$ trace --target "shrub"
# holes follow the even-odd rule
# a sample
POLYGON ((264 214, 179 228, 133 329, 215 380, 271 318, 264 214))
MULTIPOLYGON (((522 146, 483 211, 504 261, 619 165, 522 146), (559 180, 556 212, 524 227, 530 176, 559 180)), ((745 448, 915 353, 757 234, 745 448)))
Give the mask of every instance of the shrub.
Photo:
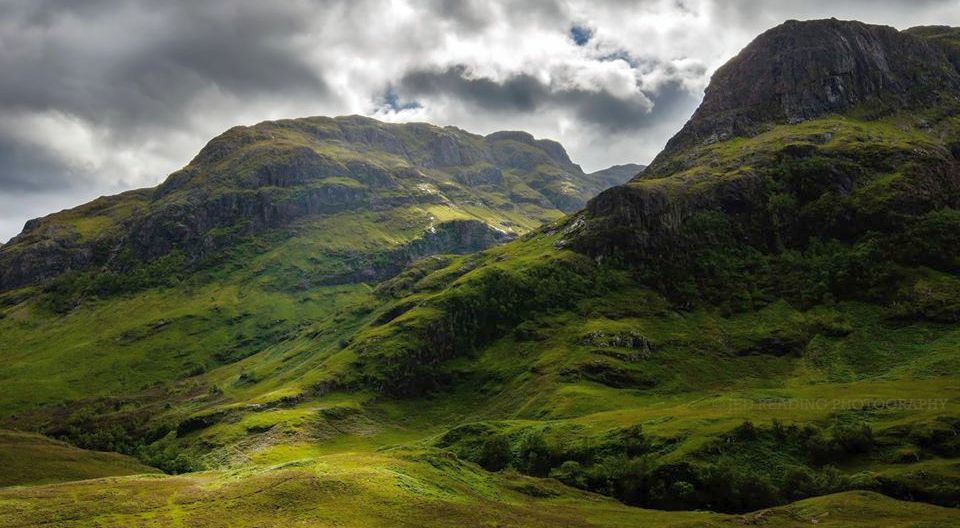
POLYGON ((500 436, 494 436, 485 440, 481 448, 479 463, 483 468, 489 471, 499 471, 508 466, 512 458, 511 447, 510 443, 507 438, 500 436))
POLYGON ((960 263, 960 210, 951 209, 947 208, 929 213, 917 220, 907 228, 901 240, 897 242, 893 251, 906 262, 924 265, 944 270, 955 270, 960 263))
POLYGON ((171 430, 166 436, 151 444, 139 446, 133 454, 142 461, 169 474, 180 474, 204 469, 203 464, 197 459, 179 449, 175 444, 176 432, 171 430))
POLYGON ((705 506, 714 509, 727 512, 747 512, 777 504, 779 500, 779 491, 770 481, 768 476, 751 468, 739 466, 733 461, 723 459, 720 463, 708 467, 704 473, 703 486, 705 493, 703 500, 705 506))
POLYGON ((641 425, 635 425, 621 431, 620 440, 625 454, 629 457, 635 457, 647 452, 649 449, 649 445, 643 434, 641 425))
POLYGON ((520 442, 517 454, 517 467, 524 473, 535 476, 544 477, 548 475, 552 465, 552 460, 551 451, 542 433, 528 433, 520 442))
POLYGON ((839 424, 834 428, 833 435, 834 439, 843 451, 847 454, 861 454, 869 452, 874 447, 874 440, 871 428, 867 424, 851 425, 839 424))
POLYGON ((782 488, 785 495, 788 500, 793 501, 800 500, 820 494, 821 487, 816 474, 807 467, 795 466, 789 469, 785 474, 782 480, 782 488))

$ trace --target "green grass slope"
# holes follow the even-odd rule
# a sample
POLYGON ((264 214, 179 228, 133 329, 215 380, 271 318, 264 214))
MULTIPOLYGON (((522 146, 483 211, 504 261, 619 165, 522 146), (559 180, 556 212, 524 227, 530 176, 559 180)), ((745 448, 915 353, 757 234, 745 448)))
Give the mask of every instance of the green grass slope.
POLYGON ((548 526, 597 527, 655 526, 662 527, 715 527, 759 524, 776 527, 809 526, 870 526, 882 517, 886 526, 913 526, 948 527, 960 521, 960 514, 955 510, 898 501, 870 493, 849 493, 804 501, 785 507, 738 516, 693 512, 662 512, 628 507, 604 498, 575 491, 555 481, 547 481, 511 474, 491 474, 447 456, 431 453, 406 453, 398 455, 334 455, 272 467, 171 477, 127 477, 45 486, 0 490, 0 522, 9 527, 48 526, 79 527, 175 526, 214 527, 307 525, 353 527, 400 526, 497 526, 544 527, 548 526))
POLYGON ((159 472, 155 469, 144 465, 133 458, 117 454, 82 450, 61 442, 54 441, 38 435, 11 431, 0 431, 0 465, 3 469, 0 479, 0 487, 13 486, 26 486, 116 476, 152 473, 159 472))
MULTIPOLYGON (((0 392, 0 414, 6 417, 71 401, 91 401, 111 395, 150 401, 196 397, 195 391, 214 390, 206 383, 171 387, 175 383, 272 348, 275 359, 262 364, 214 391, 249 385, 280 368, 291 373, 273 378, 274 389, 292 379, 309 386, 307 358, 325 347, 336 346, 377 304, 369 286, 398 272, 415 259, 431 254, 471 252, 516 237, 577 207, 602 188, 629 177, 620 169, 587 175, 571 162, 559 144, 515 131, 481 136, 425 124, 396 125, 355 117, 288 120, 232 129, 215 139, 187 166, 158 187, 111 196, 30 222, 24 232, 0 251, 0 319, 0 381, 11 390, 0 392), (295 347, 295 361, 286 356, 295 347)), ((12 421, 34 429, 39 421, 28 418, 12 421)), ((115 448, 113 441, 99 441, 90 447, 115 448)))
POLYGON ((360 404, 369 419, 435 412, 446 431, 422 440, 497 471, 510 467, 648 507, 739 512, 845 490, 875 490, 896 497, 955 507, 960 503, 957 463, 960 420, 956 406, 958 269, 959 191, 957 93, 949 91, 957 76, 943 54, 920 41, 861 25, 828 21, 811 23, 810 36, 826 31, 877 32, 884 46, 923 49, 933 70, 944 68, 942 90, 912 101, 912 87, 792 123, 772 121, 752 133, 668 152, 629 184, 602 193, 583 211, 521 240, 385 283, 377 293, 388 305, 320 365, 322 385, 340 394, 371 392, 380 396, 360 404), (409 404, 385 404, 389 398, 413 399, 409 404), (408 410, 391 416, 390 406, 408 410))

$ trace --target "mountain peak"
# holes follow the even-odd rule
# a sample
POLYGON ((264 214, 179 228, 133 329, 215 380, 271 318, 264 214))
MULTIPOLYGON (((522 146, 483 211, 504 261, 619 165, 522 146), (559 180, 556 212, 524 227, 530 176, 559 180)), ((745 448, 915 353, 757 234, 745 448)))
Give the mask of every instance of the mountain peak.
POLYGON ((946 47, 941 42, 912 31, 903 32, 891 27, 832 19, 805 21, 790 20, 761 34, 736 56, 714 73, 700 107, 652 165, 651 173, 660 173, 666 161, 679 151, 698 144, 712 143, 738 136, 750 136, 763 131, 770 123, 794 123, 836 112, 842 112, 861 105, 876 105, 878 110, 885 108, 900 108, 929 103, 945 92, 955 92, 960 86, 960 74, 950 61, 946 47))

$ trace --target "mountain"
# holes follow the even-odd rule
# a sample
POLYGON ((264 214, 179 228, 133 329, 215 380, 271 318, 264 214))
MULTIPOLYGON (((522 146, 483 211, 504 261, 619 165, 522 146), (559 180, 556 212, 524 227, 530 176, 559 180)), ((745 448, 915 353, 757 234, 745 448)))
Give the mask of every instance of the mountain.
MULTIPOLYGON (((893 28, 831 19, 812 24, 806 22, 790 21, 764 33, 714 74, 703 101, 691 119, 671 140, 654 164, 662 171, 671 170, 666 161, 678 151, 698 144, 713 143, 740 136, 753 136, 774 124, 797 123, 834 112, 843 113, 857 107, 863 112, 878 114, 894 109, 924 108, 939 101, 943 93, 955 93, 960 83, 956 68, 949 60, 955 48, 946 43, 948 39, 920 28, 902 33, 893 28)), ((955 30, 944 29, 946 35, 955 30)))
POLYGON ((633 164, 625 164, 621 165, 616 165, 590 174, 590 176, 599 180, 605 188, 613 187, 627 182, 642 172, 646 167, 645 165, 633 164))
MULTIPOLYGON (((23 232, 0 249, 0 380, 10 389, 0 394, 0 412, 12 426, 55 433, 85 447, 131 451, 130 439, 104 436, 84 413, 102 414, 101 406, 132 399, 161 406, 192 393, 186 380, 220 367, 243 368, 237 362, 273 346, 302 345, 319 354, 348 338, 355 324, 367 320, 379 301, 371 294, 371 285, 397 274, 415 260, 432 255, 419 269, 448 262, 453 254, 469 253, 509 240, 578 208, 606 186, 625 181, 636 172, 631 165, 586 175, 557 142, 536 139, 524 132, 497 132, 486 136, 424 124, 389 124, 358 116, 265 122, 252 127, 236 127, 215 138, 185 167, 156 188, 130 191, 28 222, 23 232), (84 400, 75 417, 65 420, 56 405, 84 400)), ((282 365, 298 383, 308 383, 313 355, 301 353, 294 361, 286 357, 282 365)), ((117 427, 136 429, 135 442, 155 432, 146 416, 157 410, 149 406, 117 427)), ((245 371, 243 385, 254 385, 255 374, 245 371)))
MULTIPOLYGON (((0 424, 68 440, 82 448, 124 452, 169 472, 210 471, 165 478, 139 477, 0 490, 0 520, 34 525, 55 519, 149 525, 313 522, 348 525, 727 526, 734 524, 867 526, 955 525, 960 504, 960 386, 960 88, 955 49, 960 30, 938 27, 900 31, 855 21, 787 22, 761 35, 715 74, 700 108, 651 165, 584 175, 554 149, 515 132, 472 137, 484 167, 497 166, 506 183, 480 178, 513 204, 506 207, 456 170, 431 169, 448 147, 402 158, 424 176, 387 171, 399 189, 344 175, 301 185, 296 168, 312 162, 280 162, 280 169, 218 170, 260 158, 240 147, 236 158, 221 158, 217 139, 186 169, 157 189, 97 205, 94 211, 112 211, 111 203, 141 201, 134 213, 65 212, 40 221, 1 250, 3 266, 85 253, 87 223, 72 218, 98 218, 95 239, 110 241, 103 257, 77 257, 67 276, 55 262, 47 272, 6 274, 0 307, 0 424), (515 240, 490 245, 421 242, 463 206, 466 199, 479 232, 514 230, 515 240), (576 205, 556 196, 571 180, 598 191, 607 176, 630 180, 576 205), (497 160, 526 158, 532 143, 543 158, 527 173, 497 160), (313 208, 334 194, 357 209, 313 208), (354 202, 353 187, 348 177, 368 187, 354 202), (501 155, 501 140, 524 153, 501 155), (521 200, 534 192, 552 203, 521 200), (411 263, 402 269, 377 262, 411 263), (391 213, 367 216, 377 206, 391 213)), ((369 163, 395 151, 378 146, 359 157, 369 163)), ((291 141, 273 124, 263 142, 291 141)), ((295 122, 298 133, 319 137, 308 120, 295 122)))
MULTIPOLYGON (((425 124, 389 124, 357 116, 335 118, 313 118, 261 123, 252 127, 235 127, 214 139, 185 167, 154 189, 144 189, 102 198, 80 207, 28 222, 24 230, 0 250, 0 290, 34 284, 66 272, 104 269, 125 272, 159 259, 178 262, 177 268, 189 267, 250 236, 272 231, 290 231, 318 218, 357 216, 357 225, 386 224, 408 234, 403 257, 394 258, 395 266, 430 253, 474 251, 520 234, 541 223, 579 209, 601 189, 629 180, 632 165, 586 175, 555 141, 537 140, 525 132, 497 132, 483 137, 451 127, 441 128, 425 124)), ((390 270, 360 269, 355 272, 378 277, 390 270)))
POLYGON ((642 260, 644 254, 663 256, 677 246, 677 237, 697 237, 703 234, 677 232, 688 218, 714 209, 733 221, 749 245, 761 251, 803 247, 813 238, 851 241, 869 231, 901 229, 906 222, 933 210, 958 207, 957 156, 960 151, 953 123, 960 77, 939 40, 930 41, 886 27, 827 20, 816 24, 789 22, 765 33, 715 74, 701 106, 645 172, 626 186, 607 192, 592 201, 584 217, 584 234, 571 242, 582 251, 598 257, 608 252, 627 252, 642 260))

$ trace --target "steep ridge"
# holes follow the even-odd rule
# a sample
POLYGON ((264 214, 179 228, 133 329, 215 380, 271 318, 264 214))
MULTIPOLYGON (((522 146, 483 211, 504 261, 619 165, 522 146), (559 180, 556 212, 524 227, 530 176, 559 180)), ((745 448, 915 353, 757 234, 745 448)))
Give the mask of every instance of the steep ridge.
POLYGON ((599 179, 604 183, 605 187, 612 187, 626 182, 632 179, 646 169, 646 165, 632 164, 624 164, 622 165, 617 165, 591 173, 591 176, 599 179))

